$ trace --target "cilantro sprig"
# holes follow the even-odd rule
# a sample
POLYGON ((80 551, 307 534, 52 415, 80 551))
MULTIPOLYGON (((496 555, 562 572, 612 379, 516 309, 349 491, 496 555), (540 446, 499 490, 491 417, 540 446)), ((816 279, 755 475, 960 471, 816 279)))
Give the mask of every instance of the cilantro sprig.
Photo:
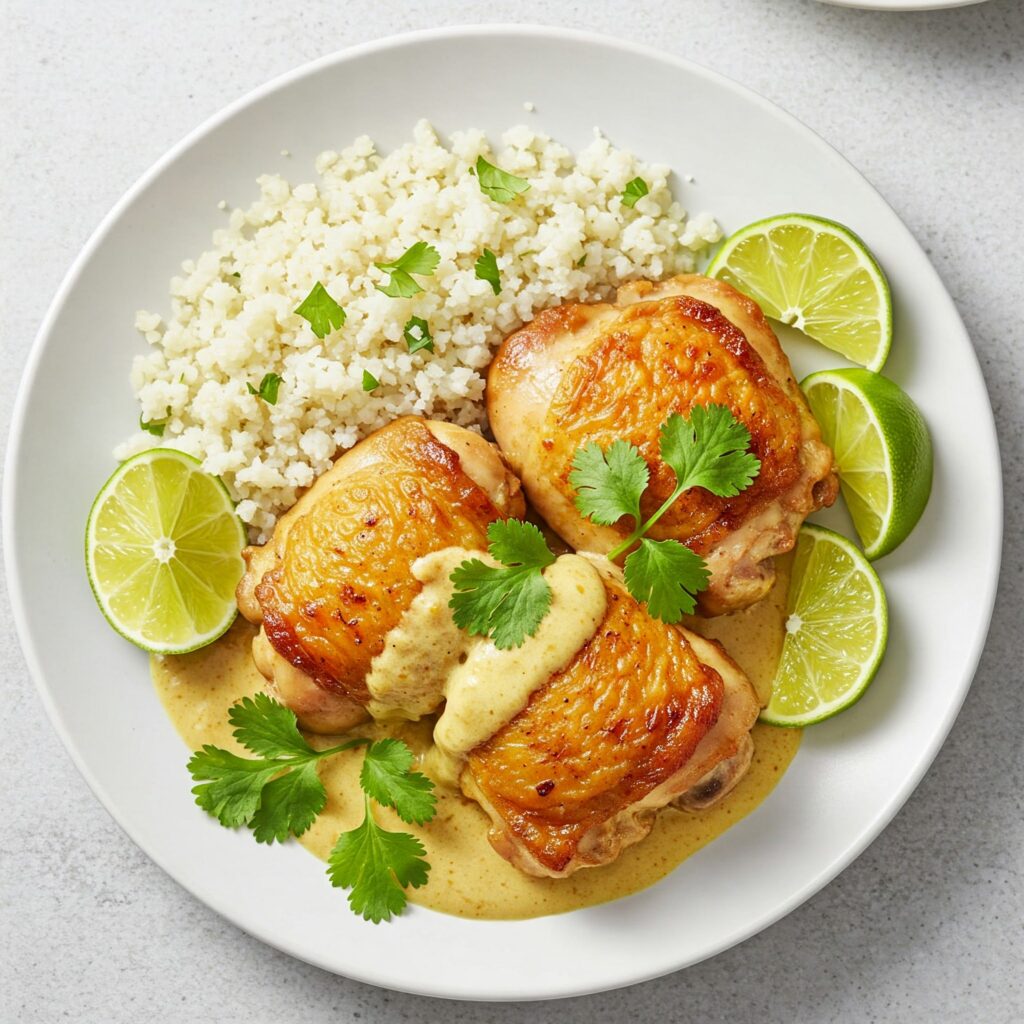
POLYGON ((501 564, 497 566, 488 565, 479 559, 468 559, 455 568, 450 576, 454 593, 449 603, 455 624, 472 635, 489 636, 500 650, 521 646, 527 635, 533 635, 550 607, 552 596, 550 587, 543 577, 542 570, 556 561, 539 529, 532 523, 511 519, 491 522, 487 532, 490 555, 501 564))
POLYGON ((440 260, 440 255, 436 249, 426 242, 421 241, 415 243, 394 261, 374 263, 377 268, 390 273, 390 279, 386 285, 376 285, 377 289, 392 298, 409 298, 425 290, 411 275, 424 276, 432 276, 440 260))
POLYGON ((662 460, 676 475, 676 487, 655 512, 644 521, 639 504, 649 481, 649 468, 636 446, 618 439, 605 451, 593 442, 576 451, 568 481, 577 491, 574 501, 581 514, 602 525, 611 525, 628 516, 635 525, 629 535, 607 554, 612 561, 640 543, 624 562, 624 578, 631 595, 647 604, 650 614, 672 624, 696 608, 696 595, 708 586, 709 573, 703 559, 677 540, 652 540, 644 536, 686 490, 699 486, 720 497, 733 497, 751 484, 760 469, 760 461, 749 451, 750 433, 725 406, 693 406, 688 419, 674 412, 660 428, 659 447, 662 460))
POLYGON ((431 780, 413 769, 413 754, 406 744, 392 737, 374 742, 361 736, 321 751, 311 747, 299 731, 294 712, 260 692, 233 705, 228 715, 236 740, 257 757, 247 758, 208 744, 194 753, 188 764, 197 804, 227 828, 250 827, 258 843, 282 842, 307 831, 326 804, 326 790, 318 774, 319 761, 358 746, 367 746, 360 774, 360 786, 364 795, 364 818, 359 827, 339 835, 329 857, 327 873, 333 885, 351 889, 348 898, 353 910, 374 923, 387 920, 406 905, 405 887, 424 885, 430 872, 422 844, 411 834, 384 830, 373 818, 372 802, 391 808, 407 823, 424 824, 432 819, 437 808, 431 780))
POLYGON ((422 843, 411 834, 384 830, 373 818, 371 800, 392 808, 405 823, 422 824, 432 819, 437 808, 432 783, 424 774, 412 770, 413 755, 405 743, 389 738, 374 742, 367 751, 360 776, 360 784, 365 794, 363 822, 353 830, 340 834, 328 858, 328 874, 334 886, 349 888, 348 900, 354 912, 375 923, 388 919, 406 906, 405 887, 421 887, 428 880, 429 868, 422 843))
POLYGON ((316 337, 322 339, 333 330, 342 328, 346 320, 346 312, 327 291, 323 284, 318 281, 300 305, 295 309, 295 313, 308 321, 316 337))
POLYGON ((475 167, 476 174, 481 191, 491 199, 501 204, 507 204, 513 201, 517 196, 529 190, 531 186, 527 180, 507 172, 492 164, 483 157, 479 155, 475 167))
POLYGON ((226 827, 250 826, 258 843, 283 842, 289 835, 300 836, 307 830, 326 803, 326 792, 317 772, 317 763, 330 755, 368 743, 366 739, 359 738, 322 751, 313 749, 299 732, 294 712, 260 692, 253 697, 246 697, 232 707, 228 715, 235 738, 257 758, 246 758, 209 744, 194 753, 187 767, 197 785, 192 789, 197 804, 226 827))
POLYGON ((328 860, 328 876, 334 886, 349 888, 348 901, 353 911, 375 924, 387 920, 404 909, 407 899, 404 889, 409 886, 416 888, 426 883, 429 871, 422 843, 411 834, 386 830, 377 825, 372 815, 370 799, 366 796, 364 820, 356 829, 341 834, 333 847, 328 860))

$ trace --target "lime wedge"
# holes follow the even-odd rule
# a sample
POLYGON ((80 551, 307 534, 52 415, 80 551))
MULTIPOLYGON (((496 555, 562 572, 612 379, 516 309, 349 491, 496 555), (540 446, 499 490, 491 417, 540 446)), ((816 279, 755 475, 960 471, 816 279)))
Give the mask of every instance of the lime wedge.
POLYGON ((822 721, 852 705, 862 696, 874 676, 885 650, 887 631, 887 603, 880 581, 870 564, 851 542, 830 530, 807 523, 801 529, 797 543, 787 604, 787 630, 768 706, 760 714, 761 721, 777 726, 802 727, 822 721))
POLYGON ((123 463, 103 486, 92 506, 86 529, 86 562, 90 583, 101 610, 114 629, 127 639, 152 653, 183 653, 206 645, 225 632, 237 614, 234 591, 244 569, 241 552, 246 536, 222 481, 203 472, 195 459, 171 448, 149 449, 123 463))
POLYGON ((788 214, 759 221, 741 229, 726 240, 707 270, 707 275, 724 280, 754 299, 768 316, 792 326, 855 363, 877 371, 884 365, 892 339, 892 316, 890 290, 885 275, 861 239, 842 224, 810 215, 788 214))
POLYGON ((933 459, 930 436, 922 415, 907 394, 889 379, 866 370, 843 369, 818 372, 807 377, 801 384, 825 440, 833 449, 843 495, 868 559, 876 559, 892 551, 908 537, 922 515, 930 495, 933 459))

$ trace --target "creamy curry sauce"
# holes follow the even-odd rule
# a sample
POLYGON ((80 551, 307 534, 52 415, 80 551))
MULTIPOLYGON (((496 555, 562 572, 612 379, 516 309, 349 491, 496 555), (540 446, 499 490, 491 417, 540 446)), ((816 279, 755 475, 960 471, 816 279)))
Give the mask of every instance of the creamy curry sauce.
MULTIPOLYGON (((390 810, 374 807, 382 826, 415 834, 423 841, 431 867, 428 884, 406 892, 412 902, 458 916, 487 919, 517 919, 564 912, 622 897, 650 886, 755 809, 774 788, 797 751, 801 732, 757 724, 752 733, 756 750, 751 767, 735 789, 712 808, 696 813, 666 808, 659 812, 652 832, 608 866, 582 870, 563 880, 527 877, 495 854, 487 840, 489 820, 479 807, 445 786, 437 786, 438 810, 434 820, 423 827, 403 823, 390 810)), ((155 688, 173 724, 191 750, 208 743, 244 753, 233 738, 227 715, 231 704, 262 689, 265 681, 253 664, 249 651, 256 628, 241 619, 218 642, 194 654, 151 659, 155 688)), ((779 581, 768 597, 750 609, 712 620, 692 619, 685 625, 720 642, 751 679, 763 704, 767 702, 783 639, 789 559, 778 559, 779 581)), ((358 749, 329 758, 320 769, 328 794, 327 806, 299 842, 325 861, 339 833, 359 825, 364 811, 357 778, 363 755, 358 749)), ((418 722, 369 723, 353 731, 376 739, 388 735, 400 737, 421 757, 430 750, 433 718, 418 722)), ((321 748, 337 742, 336 738, 311 736, 310 743, 321 748)))

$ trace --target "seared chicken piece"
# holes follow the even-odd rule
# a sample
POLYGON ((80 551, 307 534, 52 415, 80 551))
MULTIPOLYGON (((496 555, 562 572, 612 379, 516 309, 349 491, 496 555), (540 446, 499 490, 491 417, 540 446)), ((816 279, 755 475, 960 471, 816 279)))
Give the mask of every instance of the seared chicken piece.
POLYGON ((564 877, 578 869, 612 862, 623 848, 642 839, 652 827, 656 811, 672 801, 687 808, 706 807, 731 789, 748 768, 754 748, 749 734, 760 708, 747 677, 718 644, 653 618, 627 592, 616 569, 604 559, 594 559, 604 579, 608 601, 604 619, 570 664, 534 693, 525 709, 470 755, 460 781, 464 793, 479 802, 493 820, 489 838, 496 851, 522 871, 537 876, 564 877))
POLYGON ((728 284, 697 275, 683 275, 657 284, 641 281, 619 288, 617 304, 568 304, 545 311, 504 341, 490 369, 487 393, 489 421, 503 452, 522 481, 530 500, 551 527, 576 549, 607 552, 621 541, 634 524, 627 519, 609 528, 584 519, 575 508, 568 479, 575 450, 592 441, 606 449, 618 437, 636 444, 650 467, 650 483, 641 506, 645 518, 658 508, 674 488, 675 476, 659 456, 659 428, 673 411, 686 415, 695 404, 724 404, 748 427, 761 470, 753 485, 734 498, 719 498, 698 487, 683 494, 649 533, 652 537, 678 539, 705 558, 711 573, 710 585, 699 600, 703 614, 718 614, 751 605, 766 594, 774 582, 773 556, 791 549, 805 516, 834 501, 838 488, 831 454, 792 374, 790 364, 759 307, 728 284))
POLYGON ((303 729, 329 733, 344 731, 365 718, 369 694, 365 682, 373 659, 383 650, 385 638, 422 588, 409 567, 420 556, 450 546, 485 549, 487 524, 498 518, 523 515, 524 507, 518 480, 508 471, 494 446, 469 430, 450 424, 406 417, 378 430, 341 456, 279 521, 268 544, 244 550, 247 570, 237 589, 238 607, 247 619, 262 626, 253 646, 254 661, 269 682, 268 690, 295 712, 303 729))

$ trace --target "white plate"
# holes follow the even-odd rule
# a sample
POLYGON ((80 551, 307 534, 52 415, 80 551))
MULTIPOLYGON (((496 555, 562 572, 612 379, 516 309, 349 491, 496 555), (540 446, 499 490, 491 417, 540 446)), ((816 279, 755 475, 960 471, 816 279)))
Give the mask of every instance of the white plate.
POLYGON ((818 2, 836 6, 878 11, 897 12, 930 11, 944 9, 977 5, 987 0, 818 0, 818 2))
MULTIPOLYGON (((831 148, 789 116, 750 92, 690 63, 614 40, 550 29, 511 27, 435 31, 401 37, 336 54, 287 75, 232 106, 184 140, 134 187, 102 224, 68 274, 33 348, 14 416, 4 492, 5 534, 12 605, 28 662, 55 727, 90 785, 125 831, 164 869, 211 907, 270 944, 330 970, 382 986, 439 996, 502 999, 566 996, 630 984, 686 966, 739 942, 789 912, 837 874, 878 834, 920 780, 954 721, 981 652, 994 597, 1001 533, 1000 472, 991 410, 969 339, 941 282, 912 236, 871 186, 831 148), (140 342, 132 327, 135 309, 167 309, 167 282, 182 258, 202 252, 218 220, 217 201, 248 202, 257 175, 272 169, 308 181, 314 155, 367 131, 388 148, 408 138, 414 119, 426 114, 444 131, 476 125, 494 133, 527 118, 572 147, 584 146, 597 123, 617 142, 696 179, 674 187, 691 212, 710 208, 730 230, 769 214, 797 209, 849 223, 866 239, 892 278, 898 327, 888 370, 918 401, 934 432, 937 474, 929 509, 910 541, 878 565, 891 600, 891 646, 868 695, 851 711, 809 732, 791 770, 761 808, 654 888, 626 900, 561 916, 512 923, 467 921, 416 908, 393 924, 375 927, 358 920, 324 878, 323 866, 297 845, 269 849, 221 828, 194 806, 185 769, 186 751, 156 701, 144 656, 109 630, 94 604, 83 569, 82 536, 92 497, 113 468, 111 448, 138 420, 126 375, 140 342)), ((792 348, 800 373, 837 360, 799 343, 792 348)))

